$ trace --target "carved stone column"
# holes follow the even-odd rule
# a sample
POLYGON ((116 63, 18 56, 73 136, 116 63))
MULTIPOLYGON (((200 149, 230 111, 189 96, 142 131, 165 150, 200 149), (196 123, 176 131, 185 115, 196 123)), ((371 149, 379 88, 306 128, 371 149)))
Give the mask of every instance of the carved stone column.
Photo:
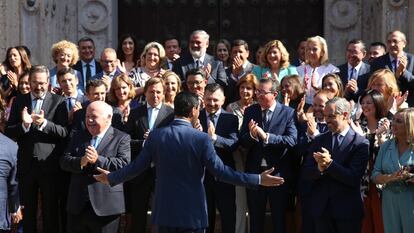
POLYGON ((345 55, 346 45, 348 41, 354 38, 362 38, 361 28, 362 30, 361 15, 361 4, 362 0, 325 0, 325 23, 324 27, 325 35, 325 39, 327 40, 329 53, 330 63, 337 65, 342 64, 345 60, 345 55))

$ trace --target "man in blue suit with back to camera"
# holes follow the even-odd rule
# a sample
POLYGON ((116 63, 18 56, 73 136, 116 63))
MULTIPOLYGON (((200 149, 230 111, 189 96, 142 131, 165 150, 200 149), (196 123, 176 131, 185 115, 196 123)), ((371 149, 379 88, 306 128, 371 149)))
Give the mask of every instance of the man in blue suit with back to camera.
POLYGON ((269 186, 277 186, 284 182, 283 178, 269 175, 273 172, 273 168, 265 171, 259 175, 255 174, 248 174, 237 172, 224 164, 217 155, 208 135, 193 128, 192 124, 197 121, 199 114, 199 100, 196 94, 182 92, 176 96, 174 103, 175 120, 169 126, 152 131, 149 135, 141 152, 133 162, 124 168, 110 173, 102 169, 100 175, 95 175, 95 179, 108 184, 112 186, 131 179, 146 169, 153 162, 156 168, 156 182, 154 202, 152 216, 152 224, 156 225, 159 233, 204 233, 208 225, 205 191, 203 183, 205 168, 219 180, 230 183, 254 187, 258 185, 269 186))
POLYGON ((352 109, 349 102, 342 98, 335 97, 327 102, 324 110, 324 114, 326 122, 330 131, 324 133, 317 136, 312 143, 309 149, 303 166, 302 177, 311 182, 309 205, 309 211, 313 218, 316 229, 315 233, 356 233, 361 232, 361 226, 364 210, 360 190, 360 185, 361 179, 366 169, 369 153, 369 143, 367 139, 355 132, 349 124, 349 120, 352 109))
MULTIPOLYGON (((0 132, 0 177, 0 196, 2 197, 0 200, 1 209, 0 220, 0 233, 5 232, 9 232, 12 223, 18 223, 22 219, 22 215, 19 206, 19 199, 18 184, 16 175, 17 171, 17 153, 18 147, 15 142, 8 138, 0 132)), ((5 122, 5 109, 0 107, 0 131, 2 128, 2 126, 5 122)))

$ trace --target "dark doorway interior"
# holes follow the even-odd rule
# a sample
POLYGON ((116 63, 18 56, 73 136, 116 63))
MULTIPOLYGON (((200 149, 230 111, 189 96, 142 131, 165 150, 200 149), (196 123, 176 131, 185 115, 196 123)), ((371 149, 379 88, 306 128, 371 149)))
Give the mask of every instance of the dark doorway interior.
POLYGON ((246 40, 250 46, 251 55, 253 55, 259 45, 273 39, 281 40, 287 48, 292 58, 296 56, 296 45, 303 38, 316 35, 323 35, 324 0, 319 0, 119 0, 118 4, 119 26, 119 35, 130 33, 137 37, 140 50, 150 41, 157 41, 162 42, 166 36, 175 36, 181 40, 182 48, 186 48, 189 35, 193 30, 202 29, 210 34, 209 54, 213 54, 212 50, 219 39, 224 38, 230 41, 239 38, 246 40))

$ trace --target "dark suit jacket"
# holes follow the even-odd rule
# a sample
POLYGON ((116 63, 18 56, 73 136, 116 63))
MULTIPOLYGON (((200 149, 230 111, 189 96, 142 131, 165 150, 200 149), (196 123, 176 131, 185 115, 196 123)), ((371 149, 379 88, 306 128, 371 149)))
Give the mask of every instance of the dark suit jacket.
POLYGON ((81 157, 85 154, 85 150, 90 144, 92 137, 87 130, 77 132, 70 142, 69 146, 61 159, 60 164, 63 170, 67 171, 72 173, 67 202, 67 210, 73 214, 80 214, 88 198, 95 212, 99 216, 105 216, 119 214, 125 212, 124 196, 122 184, 111 187, 96 181, 92 175, 98 173, 95 168, 100 167, 106 170, 114 171, 123 167, 130 162, 130 136, 127 134, 112 127, 110 127, 102 139, 97 148, 99 156, 94 165, 88 164, 88 166, 81 169, 80 165, 81 157))
MULTIPOLYGON (((227 78, 225 70, 222 62, 217 60, 212 56, 206 53, 203 63, 204 66, 211 65, 211 71, 210 76, 208 79, 208 83, 217 83, 223 86, 223 87, 227 86, 227 78)), ((173 63, 173 71, 180 76, 184 86, 186 89, 185 80, 185 76, 188 70, 196 68, 194 64, 194 60, 191 55, 191 54, 187 52, 173 63)))
MULTIPOLYGON (((356 93, 353 93, 345 92, 345 97, 347 100, 351 100, 357 101, 359 96, 364 92, 367 87, 369 78, 371 74, 370 71, 370 65, 366 63, 363 62, 360 69, 358 73, 357 84, 358 89, 356 93)), ((344 89, 348 82, 348 63, 346 63, 339 66, 338 67, 340 71, 339 71, 338 75, 340 76, 344 89)))
MULTIPOLYGON (((407 102, 410 107, 414 107, 414 57, 412 54, 406 53, 407 58, 408 62, 406 69, 403 73, 397 80, 400 91, 403 93, 408 90, 409 92, 408 99, 407 97, 407 102)), ((372 63, 371 68, 372 72, 375 72, 376 70, 386 68, 392 71, 392 66, 389 53, 386 53, 386 54, 382 56, 375 59, 372 63)))
POLYGON ((25 134, 22 124, 21 113, 26 106, 30 115, 32 107, 32 102, 30 93, 23 95, 18 95, 12 106, 9 120, 8 120, 5 132, 11 138, 15 139, 19 145, 18 156, 18 173, 22 175, 26 174, 31 168, 34 160, 33 156, 46 157, 46 160, 40 160, 40 166, 43 172, 55 172, 59 171, 58 161, 59 157, 63 154, 65 139, 68 135, 68 131, 66 127, 68 123, 68 116, 65 99, 63 97, 47 92, 42 106, 47 122, 45 128, 41 131, 32 124, 29 131, 25 134))
POLYGON ((199 229, 206 228, 208 224, 207 215, 205 193, 203 182, 205 169, 215 176, 218 180, 239 185, 245 185, 256 186, 259 182, 259 175, 247 174, 237 172, 227 166, 225 166, 216 153, 208 135, 193 128, 190 122, 176 118, 169 126, 157 129, 150 133, 143 149, 137 158, 126 167, 122 169, 109 174, 108 178, 112 186, 133 178, 149 167, 151 162, 155 163, 156 172, 155 193, 154 202, 152 210, 152 224, 160 226, 173 227, 191 229, 199 229))
MULTIPOLYGON (((131 136, 131 143, 132 159, 135 159, 141 151, 144 143, 144 137, 145 132, 149 129, 148 120, 148 115, 147 104, 137 107, 139 108, 132 109, 128 117, 128 120, 125 129, 127 133, 131 136)), ((171 123, 174 118, 174 110, 170 107, 164 104, 162 104, 154 124, 154 128, 158 128, 166 126, 171 123)), ((141 176, 139 176, 132 180, 133 183, 138 183, 146 178, 144 174, 141 176)))
POLYGON ((333 151, 332 146, 332 133, 328 131, 316 137, 309 148, 308 153, 302 172, 302 176, 306 179, 312 181, 311 196, 311 203, 312 208, 309 210, 312 215, 319 218, 322 214, 326 213, 333 218, 343 219, 356 218, 362 218, 363 214, 363 205, 360 190, 360 182, 366 168, 369 154, 369 142, 365 137, 361 136, 351 129, 349 131, 343 140, 338 150, 333 151), (316 162, 313 157, 313 153, 321 150, 321 146, 330 151, 333 161, 331 165, 322 173, 318 170, 316 162))
MULTIPOLYGON (((226 71, 226 72, 228 83, 225 89, 226 103, 225 105, 236 101, 240 98, 239 93, 239 91, 236 86, 237 85, 237 81, 231 78, 232 71, 232 67, 230 66, 226 71)), ((253 68, 258 65, 253 64, 248 61, 246 67, 243 71, 243 72, 242 76, 247 74, 251 73, 253 68)), ((236 79, 240 79, 240 77, 235 77, 236 79)))
POLYGON ((14 213, 18 211, 19 205, 19 199, 18 184, 16 176, 17 170, 17 152, 18 148, 16 143, 2 134, 0 133, 0 174, 0 212, 0 229, 3 230, 10 229, 11 223, 9 213, 14 213))
MULTIPOLYGON (((233 158, 232 153, 236 148, 238 139, 237 137, 238 131, 238 119, 235 115, 225 111, 222 109, 220 113, 216 123, 215 132, 217 136, 217 140, 213 141, 213 144, 217 153, 224 164, 233 168, 235 167, 233 158)), ((208 127, 206 113, 205 109, 200 112, 199 118, 201 124, 203 128, 203 131, 207 133, 208 127)))
MULTIPOLYGON (((81 60, 80 60, 73 66, 73 70, 74 69, 80 72, 82 78, 83 79, 79 80, 78 88, 82 90, 85 94, 84 85, 86 88, 86 79, 85 75, 87 75, 83 73, 83 69, 81 60)), ((99 62, 94 59, 93 62, 94 62, 95 70, 96 71, 95 75, 99 73, 102 72, 102 68, 99 62)), ((94 76, 94 75, 91 75, 91 79, 94 76)))
POLYGON ((262 157, 266 160, 268 167, 275 167, 275 173, 280 172, 280 176, 284 178, 286 182, 284 183, 288 183, 293 174, 290 168, 290 159, 286 156, 289 149, 293 147, 297 142, 297 129, 295 123, 295 111, 291 108, 277 102, 276 107, 269 124, 269 137, 268 144, 266 144, 261 140, 257 141, 250 136, 248 124, 252 118, 260 126, 262 126, 262 114, 260 105, 256 104, 251 106, 246 109, 240 133, 240 142, 242 146, 248 149, 246 165, 246 172, 254 173, 258 173, 262 171, 261 167, 262 157))

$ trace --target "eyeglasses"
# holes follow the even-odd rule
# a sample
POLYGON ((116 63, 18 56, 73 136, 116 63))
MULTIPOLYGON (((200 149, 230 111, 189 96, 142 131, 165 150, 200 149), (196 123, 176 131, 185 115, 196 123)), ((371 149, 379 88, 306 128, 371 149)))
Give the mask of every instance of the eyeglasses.
POLYGON ((271 94, 272 92, 272 91, 258 90, 256 90, 255 93, 257 95, 262 95, 271 94))
POLYGON ((391 39, 393 40, 387 40, 387 43, 390 44, 397 44, 403 41, 404 40, 391 39))
POLYGON ((187 85, 192 86, 196 85, 194 86, 200 86, 203 82, 204 81, 196 80, 194 81, 187 81, 187 85))

